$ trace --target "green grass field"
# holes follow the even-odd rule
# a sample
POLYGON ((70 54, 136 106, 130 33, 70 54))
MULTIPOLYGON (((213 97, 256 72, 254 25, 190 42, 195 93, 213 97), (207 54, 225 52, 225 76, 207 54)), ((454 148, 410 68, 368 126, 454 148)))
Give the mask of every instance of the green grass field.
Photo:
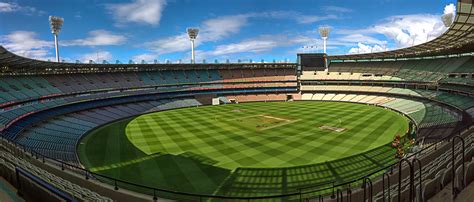
POLYGON ((393 149, 388 145, 396 134, 404 135, 408 128, 408 122, 406 118, 392 111, 377 107, 358 104, 327 102, 290 102, 252 103, 217 106, 205 106, 172 110, 148 114, 117 122, 101 127, 83 138, 78 148, 78 153, 84 166, 93 172, 148 186, 186 192, 231 196, 255 196, 292 193, 304 187, 309 187, 324 183, 348 181, 378 170, 391 163, 395 162, 393 149))

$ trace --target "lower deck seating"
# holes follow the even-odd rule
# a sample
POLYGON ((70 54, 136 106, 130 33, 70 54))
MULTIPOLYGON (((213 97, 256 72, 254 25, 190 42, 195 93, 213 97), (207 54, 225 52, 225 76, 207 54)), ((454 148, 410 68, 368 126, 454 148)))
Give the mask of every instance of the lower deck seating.
MULTIPOLYGON (((414 96, 428 98, 447 103, 465 110, 469 109, 474 107, 474 97, 467 96, 450 93, 439 91, 428 90, 418 89, 394 88, 390 87, 370 86, 344 85, 305 85, 300 87, 302 91, 329 91, 362 92, 388 93, 414 96)), ((305 99, 309 99, 306 94, 305 99)))
MULTIPOLYGON (((465 159, 465 173, 462 173, 461 165, 462 163, 462 155, 459 155, 461 150, 460 149, 456 149, 455 166, 455 177, 452 176, 452 165, 451 142, 441 143, 446 145, 440 149, 442 152, 434 157, 432 154, 422 167, 422 180, 423 182, 421 188, 419 185, 419 173, 416 169, 414 174, 415 184, 415 195, 417 199, 423 199, 420 201, 426 201, 432 197, 444 187, 451 185, 448 183, 455 183, 455 187, 460 190, 466 187, 470 183, 474 181, 474 178, 470 172, 474 167, 474 133, 463 135, 466 144, 465 159), (419 194, 421 190, 421 195, 419 194)), ((402 201, 406 201, 409 196, 409 177, 407 177, 402 179, 402 184, 401 188, 402 192, 401 196, 398 196, 398 183, 395 183, 387 189, 384 196, 382 191, 375 194, 375 201, 383 201, 383 197, 387 200, 398 201, 398 197, 402 197, 402 201), (388 198, 389 194, 388 192, 390 192, 391 199, 388 198)), ((461 148, 461 144, 457 143, 455 148, 461 148)), ((390 176, 394 178, 398 177, 398 174, 390 176)), ((429 152, 424 155, 430 156, 429 152)), ((418 158, 422 158, 420 155, 418 158)))
POLYGON ((383 96, 378 96, 359 94, 349 94, 317 93, 314 94, 310 93, 302 93, 302 100, 332 101, 356 102, 361 103, 374 104, 394 109, 403 112, 412 118, 421 127, 429 127, 449 123, 453 123, 461 120, 461 116, 453 111, 448 110, 430 102, 416 101, 407 99, 383 96))
POLYGON ((11 173, 15 173, 15 168, 19 167, 25 170, 47 183, 69 194, 74 198, 83 201, 112 201, 111 199, 100 195, 95 192, 88 189, 82 186, 80 186, 69 181, 59 177, 36 166, 5 151, 0 151, 0 166, 4 166, 8 168, 11 173))
POLYGON ((461 108, 462 109, 468 109, 474 107, 474 98, 466 96, 453 94, 451 93, 440 93, 440 94, 434 98, 440 101, 452 104, 461 108))

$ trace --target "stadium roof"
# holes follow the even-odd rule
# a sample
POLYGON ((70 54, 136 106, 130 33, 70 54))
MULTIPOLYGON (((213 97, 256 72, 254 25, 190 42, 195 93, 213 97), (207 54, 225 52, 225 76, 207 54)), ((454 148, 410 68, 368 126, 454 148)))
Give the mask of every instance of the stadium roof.
POLYGON ((370 59, 395 58, 401 58, 429 56, 459 54, 474 51, 474 15, 473 4, 474 0, 458 0, 457 7, 457 12, 454 21, 446 32, 437 38, 431 41, 418 45, 406 48, 383 52, 363 54, 343 55, 330 56, 330 60, 347 60, 370 59))
POLYGON ((37 60, 23 57, 10 52, 1 46, 0 47, 0 75, 31 74, 46 74, 69 73, 105 72, 115 72, 138 71, 168 70, 185 69, 221 69, 244 68, 296 68, 296 63, 223 63, 179 64, 175 63, 165 64, 96 64, 74 63, 61 63, 37 60))

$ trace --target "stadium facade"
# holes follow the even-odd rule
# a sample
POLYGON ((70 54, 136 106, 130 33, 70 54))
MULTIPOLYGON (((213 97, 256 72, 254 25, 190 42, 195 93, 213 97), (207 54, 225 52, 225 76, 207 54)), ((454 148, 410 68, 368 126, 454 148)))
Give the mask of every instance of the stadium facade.
POLYGON ((472 128, 474 113, 474 14, 473 0, 458 0, 457 13, 453 23, 443 35, 429 42, 408 48, 378 53, 331 56, 312 54, 298 54, 298 63, 235 63, 183 64, 80 64, 39 61, 18 56, 0 46, 0 128, 1 132, 0 173, 28 200, 110 200, 145 201, 173 195, 173 199, 197 200, 286 200, 363 201, 367 199, 381 201, 410 201, 415 199, 425 201, 447 186, 452 186, 454 197, 474 180, 474 132, 472 128), (150 112, 212 104, 213 99, 218 99, 220 103, 305 100, 362 103, 392 109, 409 117, 415 130, 418 144, 423 142, 424 147, 405 158, 387 167, 369 171, 363 166, 352 171, 361 173, 358 178, 344 178, 344 173, 339 173, 343 178, 338 180, 329 179, 320 184, 302 182, 301 189, 268 196, 254 196, 244 193, 237 195, 203 195, 196 193, 187 193, 136 184, 106 176, 84 169, 78 157, 76 149, 82 137, 93 129, 118 120, 150 112), (133 193, 136 187, 149 190, 144 193, 133 193))

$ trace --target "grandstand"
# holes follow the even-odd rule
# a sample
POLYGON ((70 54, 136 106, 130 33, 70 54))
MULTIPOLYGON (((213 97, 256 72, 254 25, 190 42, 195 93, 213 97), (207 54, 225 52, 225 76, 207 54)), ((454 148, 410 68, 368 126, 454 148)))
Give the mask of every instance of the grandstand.
POLYGON ((143 201, 167 199, 187 201, 407 201, 436 199, 448 191, 451 199, 473 191, 474 179, 474 81, 473 0, 458 0, 456 19, 448 31, 432 41, 412 47, 378 53, 328 56, 329 67, 307 67, 297 63, 125 64, 83 64, 45 62, 18 56, 0 46, 0 175, 18 190, 18 195, 27 200, 58 201, 143 201), (405 153, 399 159, 391 141, 396 135, 401 136, 405 153), (148 173, 133 172, 147 167, 148 173), (315 119, 325 124, 314 124, 315 119), (337 152, 334 148, 347 150, 337 152), (151 128, 152 122, 159 125, 151 128))

